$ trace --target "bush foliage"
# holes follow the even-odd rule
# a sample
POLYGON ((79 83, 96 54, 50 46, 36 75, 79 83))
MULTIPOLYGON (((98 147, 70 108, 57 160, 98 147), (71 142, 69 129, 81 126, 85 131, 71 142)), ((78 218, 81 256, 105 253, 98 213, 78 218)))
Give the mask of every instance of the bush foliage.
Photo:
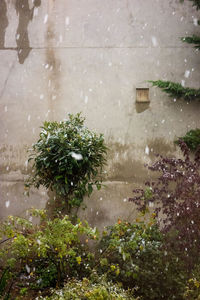
POLYGON ((200 209, 200 149, 195 153, 194 157, 190 157, 190 153, 186 144, 180 141, 180 145, 183 155, 182 159, 179 158, 159 156, 158 160, 151 166, 147 167, 154 172, 160 172, 156 182, 146 182, 147 189, 138 189, 134 190, 135 196, 129 200, 137 204, 139 209, 143 211, 148 210, 149 206, 156 206, 155 210, 157 214, 162 213, 162 230, 168 237, 169 240, 168 245, 177 251, 177 255, 182 256, 188 263, 189 271, 197 261, 200 245, 200 221, 199 217, 200 209))
POLYGON ((152 83, 153 86, 156 86, 160 88, 166 93, 170 96, 173 97, 178 98, 176 99, 182 98, 188 101, 189 100, 200 99, 200 89, 195 89, 187 87, 184 87, 179 83, 168 81, 159 80, 155 81, 147 81, 151 83, 152 83))
POLYGON ((189 131, 183 136, 178 138, 179 139, 174 142, 177 144, 179 144, 180 141, 183 141, 188 147, 191 151, 196 151, 200 145, 200 129, 193 129, 189 131))
POLYGON ((163 248, 163 236, 153 218, 148 225, 142 222, 134 224, 119 220, 118 223, 113 226, 109 227, 110 232, 102 238, 99 248, 102 253, 100 259, 99 272, 106 273, 109 279, 114 281, 121 282, 125 288, 137 288, 135 292, 135 296, 139 296, 143 299, 180 299, 181 295, 183 292, 185 275, 181 268, 181 264, 172 253, 166 252, 163 248))
POLYGON ((97 239, 98 234, 96 230, 91 228, 86 222, 82 222, 78 220, 76 224, 72 224, 67 215, 66 217, 49 220, 44 210, 33 210, 31 215, 40 217, 42 221, 40 225, 34 225, 32 222, 22 218, 10 216, 0 227, 0 232, 1 238, 4 242, 0 255, 1 265, 11 270, 14 276, 19 278, 22 274, 27 278, 27 282, 31 283, 33 287, 43 287, 55 285, 60 286, 66 278, 71 278, 74 276, 78 278, 90 274, 90 265, 93 261, 93 256, 82 242, 81 239, 97 239))
POLYGON ((37 298, 43 300, 76 300, 80 299, 85 300, 136 300, 136 298, 132 296, 129 292, 122 289, 119 285, 108 282, 106 280, 103 276, 99 278, 95 276, 95 281, 94 278, 91 280, 85 278, 81 281, 76 280, 72 280, 67 283, 62 290, 53 291, 55 292, 51 296, 43 298, 43 297, 37 298))
POLYGON ((185 289, 185 292, 183 296, 184 300, 200 300, 200 266, 198 263, 193 270, 190 277, 187 282, 185 289))
POLYGON ((29 161, 33 160, 33 173, 26 184, 26 188, 28 188, 32 185, 38 189, 41 185, 56 192, 57 195, 64 198, 69 207, 76 206, 80 206, 84 196, 92 193, 94 184, 99 189, 101 188, 102 176, 102 169, 106 161, 106 153, 107 149, 105 145, 103 135, 94 133, 84 126, 84 120, 79 113, 75 115, 69 115, 69 119, 61 122, 44 122, 39 140, 33 145, 29 159, 29 161))
POLYGON ((200 37, 195 35, 191 35, 193 36, 189 36, 181 38, 182 41, 187 43, 195 45, 194 47, 197 49, 200 49, 200 37))

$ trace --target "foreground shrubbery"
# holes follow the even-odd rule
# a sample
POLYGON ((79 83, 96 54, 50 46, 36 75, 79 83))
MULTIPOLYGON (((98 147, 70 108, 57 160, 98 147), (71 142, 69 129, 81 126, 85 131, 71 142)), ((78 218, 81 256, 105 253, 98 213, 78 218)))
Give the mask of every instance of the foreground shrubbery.
POLYGON ((65 287, 59 291, 55 290, 53 295, 45 298, 50 300, 65 299, 133 299, 137 297, 144 300, 151 299, 198 299, 191 297, 199 293, 199 271, 198 264, 192 274, 187 274, 187 263, 179 257, 174 249, 166 248, 167 239, 156 223, 154 214, 148 225, 142 222, 132 223, 120 220, 113 226, 109 227, 97 245, 97 250, 92 254, 86 246, 89 238, 96 240, 97 236, 96 230, 79 221, 74 225, 67 217, 49 220, 43 211, 34 210, 32 214, 41 216, 41 225, 34 225, 29 221, 19 218, 10 217, 1 226, 1 233, 5 241, 1 250, 1 264, 4 268, 5 276, 0 277, 0 292, 2 297, 8 295, 12 286, 19 294, 30 293, 33 289, 47 293, 50 287, 65 287), (132 295, 119 288, 119 283, 124 289, 132 289, 132 295), (104 277, 100 279, 94 277, 94 272, 104 277), (81 281, 84 277, 93 278, 92 282, 85 279, 81 281), (119 297, 116 298, 115 291, 119 297), (117 285, 112 285, 111 281, 117 285))
MULTIPOLYGON (((73 299, 114 299, 114 292, 116 288, 109 283, 107 285, 106 280, 121 284, 126 289, 131 289, 134 296, 143 299, 170 299, 180 299, 184 291, 184 285, 187 279, 184 267, 184 262, 178 259, 172 252, 166 252, 164 245, 165 239, 155 222, 154 216, 147 225, 142 222, 132 224, 119 219, 117 224, 108 228, 108 232, 104 232, 101 240, 98 245, 96 253, 91 253, 86 246, 89 238, 96 240, 97 236, 96 230, 79 221, 75 225, 66 217, 49 220, 44 211, 33 210, 32 214, 41 217, 41 225, 35 225, 31 222, 17 217, 10 217, 1 225, 1 233, 6 239, 1 252, 1 264, 4 265, 4 270, 9 270, 10 279, 5 286, 5 293, 10 289, 10 282, 14 282, 20 293, 30 290, 44 290, 50 287, 60 287, 66 283, 62 293, 64 298, 59 299, 69 299, 73 292, 78 294, 84 292, 88 297, 73 299), (79 280, 85 277, 89 278, 95 270, 100 276, 104 275, 104 283, 99 283, 99 279, 91 283, 85 280, 81 284, 79 280), (108 294, 113 294, 113 298, 106 298, 108 294), (76 281, 70 281, 73 277, 76 281)), ((121 290, 117 299, 130 299, 124 296, 125 291, 121 290)), ((58 299, 58 295, 56 291, 50 299, 58 299)))
POLYGON ((82 281, 74 280, 69 281, 64 287, 63 289, 54 291, 51 296, 47 297, 38 297, 38 299, 45 300, 77 300, 79 299, 86 300, 136 300, 136 298, 132 296, 130 292, 123 289, 123 288, 116 284, 110 283, 112 282, 107 282, 104 277, 97 278, 99 277, 95 276, 96 277, 90 280, 85 278, 84 277, 82 281))
POLYGON ((164 249, 164 237, 155 223, 153 218, 148 225, 142 222, 133 224, 119 220, 117 224, 109 228, 110 230, 108 234, 105 234, 100 243, 101 254, 99 272, 106 273, 108 278, 118 282, 122 282, 125 288, 137 288, 135 295, 140 296, 144 299, 180 299, 184 288, 184 284, 185 276, 181 261, 177 260, 173 253, 167 252, 164 249))
MULTIPOLYGON (((77 221, 75 225, 69 220, 68 216, 57 218, 50 220, 44 210, 32 210, 32 216, 39 216, 41 221, 39 225, 35 225, 30 221, 22 218, 10 216, 0 227, 0 232, 1 238, 4 243, 0 253, 0 264, 3 266, 10 278, 7 289, 9 290, 10 282, 14 281, 24 283, 24 287, 30 287, 37 289, 54 286, 60 287, 64 281, 69 278, 81 278, 90 274, 90 269, 94 263, 93 255, 88 249, 85 243, 82 243, 83 240, 96 239, 97 235, 96 229, 92 229, 86 222, 77 221)), ((0 281, 0 287, 6 284, 6 273, 0 281)))

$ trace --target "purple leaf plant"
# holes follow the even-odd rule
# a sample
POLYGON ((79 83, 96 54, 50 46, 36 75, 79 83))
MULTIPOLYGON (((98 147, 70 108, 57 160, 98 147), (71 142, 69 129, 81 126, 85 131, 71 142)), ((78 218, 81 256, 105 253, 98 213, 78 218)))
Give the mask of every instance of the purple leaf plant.
POLYGON ((149 207, 155 207, 155 211, 161 230, 166 236, 167 245, 188 262, 188 268, 192 268, 195 263, 197 263, 200 249, 200 148, 198 148, 194 155, 192 154, 186 144, 180 140, 179 145, 182 152, 182 158, 169 157, 165 157, 161 155, 157 155, 158 158, 152 166, 148 166, 148 169, 159 174, 157 180, 151 182, 149 181, 145 182, 146 189, 134 189, 134 197, 129 199, 129 201, 133 201, 137 206, 139 210, 144 212, 149 210, 149 207))

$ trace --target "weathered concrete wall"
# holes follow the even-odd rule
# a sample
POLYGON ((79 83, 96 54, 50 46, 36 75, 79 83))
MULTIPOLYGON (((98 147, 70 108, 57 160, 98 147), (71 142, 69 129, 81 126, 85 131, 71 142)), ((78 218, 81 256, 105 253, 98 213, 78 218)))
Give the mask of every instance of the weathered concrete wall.
POLYGON ((200 54, 189 45, 181 42, 180 37, 198 32, 196 21, 198 13, 187 0, 182 5, 179 0, 57 0, 0 0, 0 96, 1 128, 0 135, 1 147, 0 168, 0 219, 9 214, 23 214, 26 208, 31 206, 44 207, 48 198, 46 190, 32 191, 30 198, 23 197, 23 180, 28 172, 27 157, 27 149, 38 138, 39 128, 44 120, 61 120, 69 113, 83 112, 88 127, 104 134, 110 150, 107 171, 107 188, 94 194, 87 202, 89 209, 80 213, 94 224, 108 224, 119 217, 127 216, 131 218, 134 214, 134 206, 126 201, 132 194, 132 189, 141 183, 148 174, 143 164, 152 160, 154 152, 170 153, 176 150, 173 145, 174 138, 183 134, 190 128, 200 127, 199 110, 199 103, 188 103, 171 99, 157 89, 150 87, 150 105, 136 104, 136 87, 148 87, 146 80, 164 79, 181 82, 186 86, 199 87, 200 54))

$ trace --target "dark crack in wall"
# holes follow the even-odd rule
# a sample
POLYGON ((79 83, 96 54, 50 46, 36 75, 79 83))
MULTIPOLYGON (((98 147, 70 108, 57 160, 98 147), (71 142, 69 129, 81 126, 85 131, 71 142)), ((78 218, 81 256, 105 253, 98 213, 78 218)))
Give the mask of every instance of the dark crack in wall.
POLYGON ((4 44, 5 46, 5 37, 6 29, 9 23, 8 21, 7 14, 7 7, 6 2, 5 0, 1 0, 0 3, 0 49, 4 49, 5 48, 4 44))

